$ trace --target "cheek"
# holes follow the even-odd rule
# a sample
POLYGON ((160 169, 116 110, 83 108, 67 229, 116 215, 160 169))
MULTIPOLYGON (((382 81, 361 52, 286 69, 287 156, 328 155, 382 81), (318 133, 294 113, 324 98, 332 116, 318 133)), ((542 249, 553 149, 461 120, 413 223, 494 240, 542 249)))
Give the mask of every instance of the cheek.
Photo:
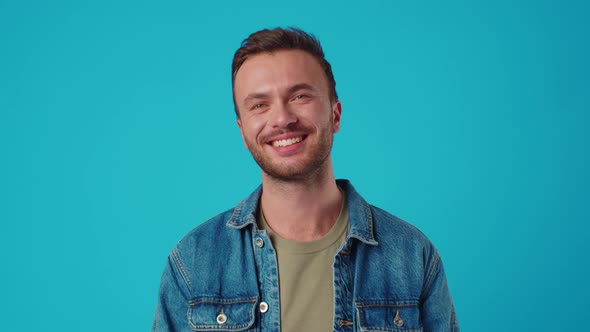
POLYGON ((260 134, 264 128, 264 123, 263 119, 255 117, 254 117, 247 119, 247 122, 243 123, 243 132, 247 139, 251 141, 257 141, 257 139, 260 134))
POLYGON ((319 114, 315 117, 314 121, 317 125, 323 129, 332 129, 333 125, 333 120, 331 115, 329 112, 325 112, 325 110, 319 114))

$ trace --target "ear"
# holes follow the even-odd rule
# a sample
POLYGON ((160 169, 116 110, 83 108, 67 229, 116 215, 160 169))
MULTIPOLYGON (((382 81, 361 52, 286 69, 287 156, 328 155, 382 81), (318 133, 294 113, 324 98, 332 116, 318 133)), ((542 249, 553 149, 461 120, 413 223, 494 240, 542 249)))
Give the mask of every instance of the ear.
POLYGON ((336 101, 332 106, 333 127, 333 133, 335 133, 339 131, 340 127, 340 123, 342 110, 342 106, 340 102, 341 101, 336 101))
POLYGON ((248 150, 249 150, 248 145, 247 147, 246 141, 244 137, 244 134, 242 124, 240 119, 239 118, 236 120, 238 127, 239 127, 241 136, 243 141, 244 147, 248 150))

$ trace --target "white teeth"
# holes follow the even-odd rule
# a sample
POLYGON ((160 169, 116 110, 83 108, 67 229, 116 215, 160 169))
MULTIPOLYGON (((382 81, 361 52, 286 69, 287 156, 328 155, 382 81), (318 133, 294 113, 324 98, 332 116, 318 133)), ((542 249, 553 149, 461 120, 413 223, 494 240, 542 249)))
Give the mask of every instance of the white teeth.
POLYGON ((273 146, 278 147, 282 147, 291 145, 302 141, 303 138, 300 136, 301 137, 297 137, 286 139, 273 141, 272 144, 273 146))

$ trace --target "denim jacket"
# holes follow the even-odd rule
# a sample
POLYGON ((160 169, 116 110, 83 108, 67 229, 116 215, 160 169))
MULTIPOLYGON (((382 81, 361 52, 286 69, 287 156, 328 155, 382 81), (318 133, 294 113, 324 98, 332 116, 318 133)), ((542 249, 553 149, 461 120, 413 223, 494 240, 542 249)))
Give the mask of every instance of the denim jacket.
MULTIPOLYGON (((256 213, 261 191, 260 187, 235 207, 200 225, 184 237, 170 253, 162 278, 153 327, 153 331, 280 331, 279 283, 276 255, 267 233, 256 226, 256 213)), ((416 228, 379 208, 369 205, 346 180, 338 180, 338 185, 346 191, 349 216, 349 228, 346 240, 333 259, 334 314, 333 331, 394 331, 401 332, 430 331, 459 331, 454 308, 439 254, 428 239, 416 228)))

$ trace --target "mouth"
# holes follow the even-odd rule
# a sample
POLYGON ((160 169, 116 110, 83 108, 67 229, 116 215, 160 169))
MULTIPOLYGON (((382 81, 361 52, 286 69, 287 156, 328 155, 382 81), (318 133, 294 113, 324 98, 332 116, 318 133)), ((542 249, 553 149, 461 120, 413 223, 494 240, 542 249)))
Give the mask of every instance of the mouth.
POLYGON ((284 147, 299 143, 300 142, 304 140, 306 136, 295 136, 297 137, 285 138, 287 139, 274 140, 269 143, 274 147, 284 147))

